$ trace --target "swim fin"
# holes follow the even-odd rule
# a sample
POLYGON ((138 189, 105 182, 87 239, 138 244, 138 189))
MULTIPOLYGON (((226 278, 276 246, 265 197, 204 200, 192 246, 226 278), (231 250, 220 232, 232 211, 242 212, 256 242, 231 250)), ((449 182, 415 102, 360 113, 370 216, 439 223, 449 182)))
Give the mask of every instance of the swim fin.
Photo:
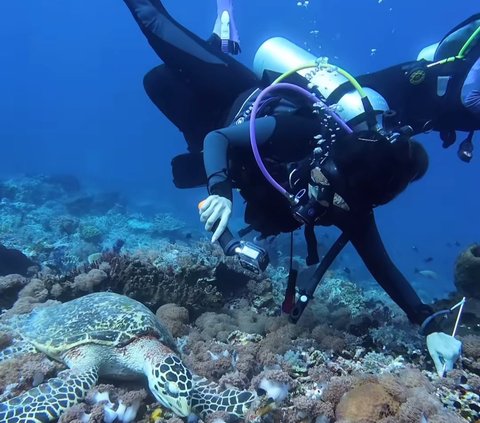
POLYGON ((217 17, 214 28, 214 32, 221 40, 221 49, 224 53, 237 54, 241 52, 239 37, 235 22, 233 18, 233 0, 217 0, 217 17))

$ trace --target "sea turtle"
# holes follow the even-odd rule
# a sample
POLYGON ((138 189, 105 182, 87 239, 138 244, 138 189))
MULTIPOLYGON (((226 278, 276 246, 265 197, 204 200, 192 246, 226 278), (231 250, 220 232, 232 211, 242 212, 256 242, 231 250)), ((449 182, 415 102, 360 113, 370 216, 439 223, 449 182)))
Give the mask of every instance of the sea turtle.
POLYGON ((41 352, 54 359, 64 363, 69 369, 63 374, 20 395, 0 404, 0 422, 5 423, 49 422, 57 419, 68 408, 85 398, 87 393, 96 383, 99 376, 123 378, 147 377, 150 390, 158 401, 179 416, 185 417, 191 413, 206 414, 217 411, 224 411, 241 418, 258 398, 255 392, 232 389, 221 390, 218 386, 192 374, 182 362, 173 338, 146 306, 126 296, 105 292, 100 292, 87 295, 65 303, 37 309, 29 314, 16 316, 5 323, 2 328, 10 331, 20 340, 9 347, 0 352, 0 362, 18 355, 33 352, 41 352))

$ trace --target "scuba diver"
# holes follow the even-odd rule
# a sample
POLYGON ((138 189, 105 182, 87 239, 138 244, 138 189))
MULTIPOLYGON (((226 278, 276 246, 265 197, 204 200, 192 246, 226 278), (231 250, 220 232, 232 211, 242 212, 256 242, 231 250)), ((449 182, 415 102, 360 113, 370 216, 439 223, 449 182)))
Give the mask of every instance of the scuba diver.
MULTIPOLYGON (((317 282, 346 243, 351 242, 375 279, 406 314, 410 321, 421 326, 427 336, 427 345, 439 375, 451 369, 460 354, 461 343, 452 336, 437 331, 434 309, 422 302, 409 283, 388 256, 375 223, 373 209, 392 200, 412 182, 421 178, 427 170, 428 158, 424 148, 410 136, 429 128, 416 126, 417 115, 410 113, 398 104, 398 113, 392 112, 387 98, 373 88, 362 85, 346 71, 316 58, 283 38, 268 40, 258 51, 252 71, 227 54, 239 52, 238 36, 234 30, 232 0, 218 0, 219 12, 213 36, 205 41, 183 27, 170 16, 159 0, 124 0, 154 51, 164 63, 145 74, 144 83, 147 94, 164 115, 184 133, 190 153, 178 156, 172 162, 175 185, 181 189, 207 185, 209 196, 200 206, 200 216, 207 230, 213 231, 212 243, 228 233, 227 225, 232 209, 232 189, 237 188, 246 201, 245 222, 264 236, 293 231, 304 225, 308 250, 307 265, 318 263, 314 226, 336 225, 342 234, 316 270, 317 282), (334 104, 329 98, 333 92, 337 98, 334 104)), ((478 46, 478 30, 472 30, 470 22, 480 22, 477 16, 468 21, 458 59, 446 58, 445 63, 462 63, 478 46)), ((283 304, 295 322, 315 290, 315 283, 300 291, 300 301, 294 304, 295 284, 283 304)), ((451 118, 448 128, 473 131, 479 127, 478 119, 465 122, 451 118)), ((446 109, 434 105, 422 115, 435 123, 446 109)), ((444 130, 433 123, 432 129, 444 130)))
MULTIPOLYGON (((438 131, 443 142, 443 148, 449 148, 457 139, 456 131, 464 131, 468 133, 467 138, 458 146, 458 157, 467 164, 472 159, 474 131, 480 129, 480 14, 476 14, 453 28, 440 42, 424 48, 419 54, 417 60, 394 66, 387 69, 360 76, 356 78, 360 84, 371 88, 387 99, 390 108, 396 111, 398 121, 411 126, 415 133, 427 132, 431 130, 438 131)), ((349 89, 345 85, 333 91, 330 101, 334 102, 349 89)))

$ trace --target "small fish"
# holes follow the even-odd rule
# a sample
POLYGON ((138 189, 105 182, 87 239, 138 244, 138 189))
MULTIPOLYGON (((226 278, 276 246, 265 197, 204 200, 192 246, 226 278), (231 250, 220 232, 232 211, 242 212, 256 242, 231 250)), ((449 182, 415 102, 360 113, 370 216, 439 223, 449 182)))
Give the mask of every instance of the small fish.
POLYGON ((349 275, 351 274, 351 269, 349 267, 345 266, 343 269, 344 272, 349 275))
POLYGON ((113 253, 118 255, 120 252, 122 248, 125 245, 125 241, 121 239, 117 239, 113 245, 112 247, 112 251, 113 253))
POLYGON ((414 245, 411 246, 413 247, 411 247, 413 251, 418 252, 418 247, 414 245))
POLYGON ((462 244, 458 241, 455 241, 454 245, 457 247, 460 247, 461 245, 462 244))
POLYGON ((192 234, 190 233, 186 233, 185 236, 186 239, 192 239, 192 234))
POLYGON ((423 270, 416 268, 415 268, 414 272, 428 279, 435 280, 439 279, 438 278, 438 274, 435 271, 427 269, 423 269, 423 270))
POLYGON ((426 263, 429 263, 433 261, 435 259, 432 257, 428 257, 424 259, 425 264, 426 263))

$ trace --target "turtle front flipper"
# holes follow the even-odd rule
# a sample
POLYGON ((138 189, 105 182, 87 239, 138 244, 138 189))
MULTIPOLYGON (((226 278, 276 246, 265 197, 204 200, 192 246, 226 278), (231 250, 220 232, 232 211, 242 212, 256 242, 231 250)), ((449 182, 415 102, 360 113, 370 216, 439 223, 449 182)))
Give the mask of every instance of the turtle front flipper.
POLYGON ((20 395, 0 404, 0 422, 5 423, 44 423, 57 420, 64 411, 84 399, 88 391, 96 384, 98 377, 98 368, 94 367, 80 373, 76 371, 72 371, 68 370, 64 372, 69 374, 64 378, 53 378, 42 384, 20 395))
POLYGON ((222 390, 218 385, 199 376, 194 376, 194 387, 192 395, 192 408, 194 412, 202 416, 217 412, 225 412, 238 418, 243 418, 256 402, 258 398, 257 392, 230 388, 222 390))
POLYGON ((38 350, 30 343, 23 341, 14 341, 14 343, 8 347, 0 351, 0 363, 4 361, 12 359, 31 353, 38 353, 38 350))

